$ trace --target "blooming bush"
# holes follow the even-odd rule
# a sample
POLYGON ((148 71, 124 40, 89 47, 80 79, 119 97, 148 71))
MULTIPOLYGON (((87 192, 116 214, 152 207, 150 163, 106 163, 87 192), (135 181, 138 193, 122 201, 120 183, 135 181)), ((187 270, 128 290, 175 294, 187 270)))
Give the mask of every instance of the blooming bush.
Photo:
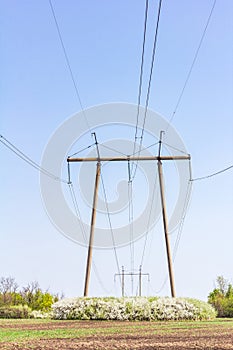
POLYGON ((135 298, 76 298, 64 299, 55 303, 52 307, 52 318, 57 319, 99 320, 181 320, 203 320, 215 318, 216 314, 215 310, 207 303, 195 299, 173 298, 149 298, 141 297, 135 298))
POLYGON ((51 317, 51 313, 49 312, 45 312, 37 310, 33 310, 33 312, 32 310, 29 316, 30 318, 39 319, 50 319, 51 317))

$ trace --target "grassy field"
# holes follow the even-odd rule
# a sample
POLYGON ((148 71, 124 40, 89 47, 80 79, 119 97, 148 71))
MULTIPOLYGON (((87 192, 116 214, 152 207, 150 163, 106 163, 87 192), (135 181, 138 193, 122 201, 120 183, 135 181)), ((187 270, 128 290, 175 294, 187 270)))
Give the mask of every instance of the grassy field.
POLYGON ((62 321, 40 320, 5 320, 0 320, 0 349, 12 350, 39 349, 51 350, 60 349, 103 349, 107 350, 118 349, 200 349, 233 349, 233 319, 217 319, 213 321, 165 322, 154 322, 100 321, 62 321))

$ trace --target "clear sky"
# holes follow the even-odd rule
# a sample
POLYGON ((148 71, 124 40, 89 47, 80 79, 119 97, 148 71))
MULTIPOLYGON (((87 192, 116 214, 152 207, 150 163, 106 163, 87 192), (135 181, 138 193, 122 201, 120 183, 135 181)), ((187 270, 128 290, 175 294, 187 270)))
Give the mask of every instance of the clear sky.
MULTIPOLYGON (((35 161, 40 163, 43 152, 53 132, 69 117, 81 109, 69 74, 49 3, 50 1, 0 0, 1 56, 0 74, 1 78, 0 102, 1 120, 0 133, 35 161)), ((81 99, 84 108, 111 102, 122 102, 137 103, 145 2, 141 0, 99 1, 54 1, 53 5, 81 99)), ((55 292, 63 291, 66 296, 82 295, 87 249, 62 236, 52 224, 44 209, 41 198, 38 172, 0 144, 1 160, 1 203, 0 258, 0 276, 13 275, 21 286, 37 279, 42 288, 55 292)), ((172 122, 192 157, 193 178, 208 175, 233 164, 233 3, 229 0, 217 0, 208 28, 184 93, 172 122)), ((222 275, 233 283, 233 258, 232 254, 233 240, 233 170, 193 184, 193 191, 174 266, 177 295, 206 299, 208 294, 213 289, 216 276, 222 275)), ((213 4, 213 0, 176 0, 164 0, 162 5, 157 46, 150 98, 149 107, 167 119, 171 118, 186 79, 213 4)), ((166 265, 162 226, 160 221, 154 231, 150 232, 143 271, 150 274, 150 284, 143 278, 143 294, 169 295, 168 283, 161 289, 166 273, 166 265)), ((101 283, 93 270, 90 288, 90 295, 121 295, 119 282, 114 283, 114 275, 117 271, 113 250, 94 250, 94 257, 101 283)), ((142 91, 142 105, 145 105, 146 88, 151 56, 158 1, 150 0, 145 62, 145 79, 142 91)), ((129 246, 117 250, 120 264, 130 271, 131 265, 129 246)), ((143 241, 139 241, 135 245, 134 268, 139 269, 143 241)), ((131 295, 131 286, 127 280, 127 294, 131 295)), ((114 175, 110 172, 106 181, 114 175)), ((133 285, 138 285, 136 277, 133 285)), ((79 144, 80 148, 88 146, 79 144)))

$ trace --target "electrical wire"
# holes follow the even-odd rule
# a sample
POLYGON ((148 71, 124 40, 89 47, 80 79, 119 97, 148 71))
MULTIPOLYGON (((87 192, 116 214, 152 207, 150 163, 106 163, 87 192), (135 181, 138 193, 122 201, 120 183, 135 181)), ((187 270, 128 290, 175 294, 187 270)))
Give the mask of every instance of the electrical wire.
MULTIPOLYGON (((144 151, 159 144, 159 142, 158 142, 151 144, 151 145, 144 148, 143 149, 144 151)), ((133 156, 139 153, 141 151, 137 151, 134 153, 130 155, 133 156)))
POLYGON ((84 117, 88 128, 90 133, 91 133, 91 128, 87 117, 81 100, 80 95, 74 75, 70 62, 67 51, 65 47, 64 41, 62 37, 61 31, 59 25, 54 8, 52 2, 52 0, 49 0, 49 2, 51 10, 54 20, 58 35, 61 45, 65 58, 65 59, 68 69, 74 88, 76 95, 77 98, 79 103, 84 117))
MULTIPOLYGON (((140 155, 142 149, 142 145, 144 133, 146 119, 150 93, 152 77, 154 64, 155 55, 157 43, 158 31, 159 23, 161 8, 162 0, 160 0, 159 3, 157 19, 156 28, 153 46, 150 74, 149 79, 147 91, 145 110, 142 128, 140 139, 139 150, 138 155, 140 155)), ((134 142, 133 154, 135 154, 136 147, 136 143, 138 136, 139 112, 141 100, 142 80, 143 74, 144 54, 146 34, 147 19, 148 9, 148 1, 146 1, 145 17, 144 24, 143 48, 142 53, 141 66, 140 73, 139 92, 138 96, 137 117, 134 142)), ((134 162, 129 170, 128 192, 131 188, 131 199, 132 197, 132 183, 136 175, 137 170, 138 166, 138 161, 137 161, 134 169, 134 162)), ((133 253, 132 242, 130 246, 131 248, 131 269, 134 263, 132 259, 133 253)), ((130 234, 132 234, 132 226, 130 223, 130 234)), ((131 282, 133 286, 133 282, 131 281, 131 282)), ((129 209, 130 211, 130 204, 129 209)))
POLYGON ((173 250, 173 263, 175 260, 178 248, 180 243, 181 237, 183 230, 184 223, 187 213, 187 211, 190 200, 192 185, 191 181, 188 182, 188 183, 184 205, 182 214, 178 230, 177 236, 173 250))
POLYGON ((126 156, 128 155, 114 148, 112 148, 103 144, 98 143, 98 145, 109 150, 113 151, 122 155, 126 156))
POLYGON ((189 201, 191 193, 191 183, 190 181, 188 186, 185 203, 184 208, 183 215, 181 219, 178 231, 177 237, 173 250, 173 261, 174 263, 175 259, 180 242, 182 233, 183 232, 183 228, 186 215, 189 201))
MULTIPOLYGON (((144 117, 142 127, 140 139, 139 150, 139 156, 140 154, 142 149, 142 145, 145 128, 147 113, 149 102, 151 86, 153 72, 155 56, 157 45, 158 32, 159 26, 160 16, 161 10, 162 0, 159 1, 158 12, 157 17, 155 34, 154 39, 152 55, 150 72, 148 85, 146 98, 145 109, 144 117)), ((137 160, 136 165, 133 174, 131 177, 131 181, 132 180, 135 178, 138 166, 138 162, 137 160)))
MULTIPOLYGON (((148 6, 149 0, 146 0, 145 7, 144 26, 143 38, 142 53, 141 57, 140 74, 139 82, 138 97, 137 110, 136 123, 134 140, 133 155, 135 152, 136 147, 136 143, 138 136, 138 131, 139 119, 139 115, 141 100, 142 89, 143 71, 144 62, 145 48, 146 35, 147 27, 148 10, 148 6)), ((132 164, 132 169, 133 167, 133 162, 132 164)))
POLYGON ((156 172, 155 182, 154 182, 152 198, 152 202, 150 208, 150 210, 148 218, 147 226, 145 236, 144 244, 142 254, 141 260, 141 264, 139 265, 143 266, 144 259, 145 255, 146 247, 148 238, 150 223, 152 212, 153 204, 155 197, 156 184, 157 182, 158 177, 158 173, 156 172))
POLYGON ((188 155, 190 155, 188 153, 183 151, 179 149, 164 142, 162 143, 167 146, 168 146, 168 147, 177 151, 183 154, 188 155))
MULTIPOLYGON (((119 274, 120 274, 120 270, 118 258, 116 248, 114 235, 111 221, 109 209, 106 192, 105 186, 104 184, 102 172, 100 172, 100 175, 102 186, 104 197, 105 204, 106 208, 109 225, 109 226, 111 233, 114 250, 114 252, 117 268, 119 274)), ((94 136, 96 148, 98 159, 100 159, 99 144, 97 140, 97 138, 96 133, 92 133, 93 138, 94 136)))
POLYGON ((70 192, 71 197, 73 204, 76 216, 79 218, 79 222, 83 237, 85 243, 87 243, 87 235, 84 226, 83 221, 81 217, 81 213, 79 208, 78 203, 74 189, 73 184, 74 183, 70 182, 68 184, 70 192))
POLYGON ((94 146, 96 144, 94 143, 80 150, 69 156, 67 157, 70 158, 88 149, 94 146))
MULTIPOLYGON (((192 176, 191 167, 191 162, 189 159, 189 173, 190 177, 187 188, 186 193, 185 199, 180 222, 179 224, 178 231, 175 243, 173 250, 173 254, 172 259, 173 263, 174 263, 176 256, 177 252, 180 242, 183 230, 184 222, 186 217, 189 201, 190 200, 192 184, 190 180, 192 176)), ((162 291, 166 284, 168 280, 168 274, 167 274, 160 288, 156 292, 156 294, 158 294, 162 291)))
POLYGON ((12 143, 4 137, 5 136, 0 135, 0 142, 11 151, 20 158, 28 164, 40 172, 56 181, 62 182, 63 183, 67 183, 67 181, 53 174, 47 170, 43 168, 29 157, 18 148, 12 143))
POLYGON ((203 180, 213 177, 229 170, 233 168, 233 165, 230 166, 219 171, 212 174, 201 177, 196 178, 192 179, 189 180, 192 182, 202 180, 203 180))
POLYGON ((118 274, 120 274, 120 269, 119 262, 116 249, 115 241, 111 219, 109 209, 107 198, 106 191, 103 179, 103 177, 102 172, 100 176, 101 178, 102 188, 103 190, 105 205, 107 213, 108 220, 109 224, 109 226, 111 233, 113 245, 115 258, 117 267, 118 274))
MULTIPOLYGON (((150 208, 147 224, 146 231, 144 237, 144 243, 142 251, 141 263, 141 267, 143 267, 143 264, 145 256, 146 248, 148 239, 150 223, 152 212, 153 205, 155 197, 156 183, 157 183, 158 173, 156 172, 155 182, 154 183, 152 197, 152 202, 150 208)), ((137 290, 139 289, 139 285, 138 283, 137 290)))
POLYGON ((205 26, 199 43, 192 62, 186 78, 182 89, 179 96, 173 112, 171 117, 168 122, 168 125, 166 131, 167 131, 171 124, 173 120, 179 106, 181 102, 184 92, 186 88, 192 72, 195 64, 201 47, 209 25, 217 0, 214 0, 213 4, 210 11, 207 21, 205 26))
MULTIPOLYGON (((191 193, 191 182, 189 181, 186 194, 181 220, 179 226, 177 236, 173 250, 173 255, 172 259, 173 263, 174 263, 179 245, 180 243, 181 237, 183 230, 184 223, 187 212, 187 210, 191 193)), ((168 274, 167 274, 160 288, 156 292, 156 294, 159 294, 164 288, 168 280, 168 274)))
MULTIPOLYGON (((133 185, 131 180, 130 182, 130 164, 128 160, 128 198, 129 208, 128 219, 129 223, 130 243, 130 252, 131 270, 133 273, 134 269, 134 238, 133 223, 134 219, 133 202, 132 194, 133 190, 132 185, 133 185)), ((131 294, 133 295, 134 284, 133 275, 131 275, 131 294)))

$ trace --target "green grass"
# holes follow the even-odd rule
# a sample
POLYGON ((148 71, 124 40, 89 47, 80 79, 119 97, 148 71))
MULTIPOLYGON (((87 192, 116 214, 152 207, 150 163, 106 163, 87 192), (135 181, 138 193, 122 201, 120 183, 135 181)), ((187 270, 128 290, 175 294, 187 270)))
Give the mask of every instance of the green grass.
POLYGON ((66 322, 62 321, 40 320, 0 320, 0 343, 21 342, 38 339, 81 338, 95 335, 132 334, 138 334, 140 330, 149 334, 168 334, 173 332, 200 329, 205 329, 207 328, 213 331, 216 328, 220 328, 224 331, 225 328, 232 328, 233 333, 233 319, 217 319, 212 321, 183 321, 177 322, 173 321, 167 322, 123 322, 105 321, 101 321, 97 322, 98 326, 96 328, 96 322, 91 321, 87 322, 79 321, 70 321, 66 322), (45 327, 49 327, 46 329, 35 329, 36 325, 45 327), (29 328, 33 326, 33 330, 29 328))

